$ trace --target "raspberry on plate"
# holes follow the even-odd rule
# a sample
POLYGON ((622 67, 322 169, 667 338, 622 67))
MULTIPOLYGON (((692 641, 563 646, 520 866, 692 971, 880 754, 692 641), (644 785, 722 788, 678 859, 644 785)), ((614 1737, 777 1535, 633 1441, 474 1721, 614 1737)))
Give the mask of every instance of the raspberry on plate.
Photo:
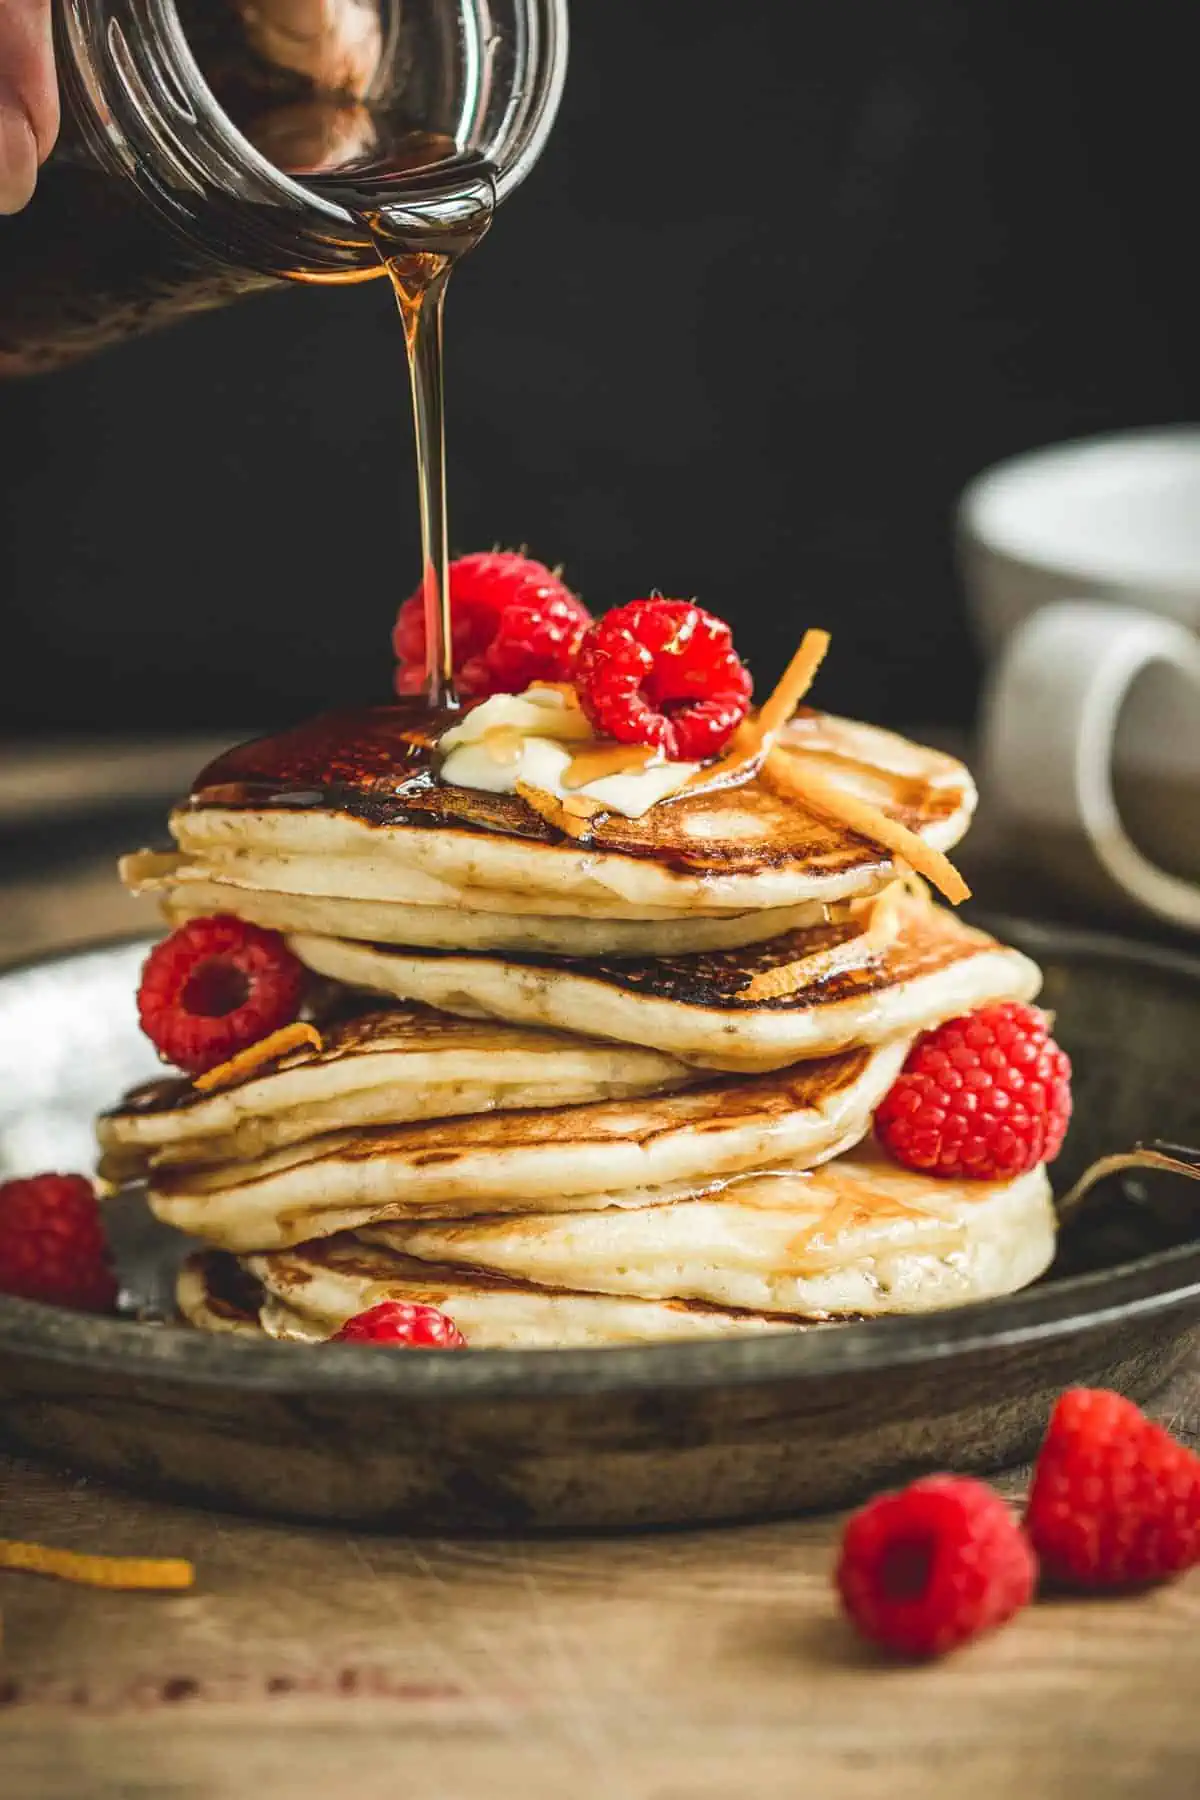
POLYGON ((621 742, 657 746, 671 761, 703 761, 718 755, 748 711, 752 690, 751 676, 733 648, 731 630, 725 622, 689 602, 653 598, 638 600, 606 613, 584 637, 574 678, 581 706, 599 734, 621 742))
POLYGON ((893 1653, 914 1658, 939 1656, 1006 1622, 1031 1599, 1036 1581, 1036 1559, 1011 1510, 991 1488, 973 1479, 935 1475, 873 1500, 848 1520, 835 1577, 843 1606, 861 1635, 893 1653))
MULTIPOLYGON (((567 681, 572 677, 579 644, 591 620, 587 608, 548 567, 517 553, 495 551, 468 555, 452 561, 449 571, 453 663, 456 685, 462 698, 483 698, 495 693, 520 693, 536 681, 567 681)), ((400 607, 393 633, 393 648, 398 661, 394 687, 399 695, 418 694, 424 689, 426 640, 423 590, 419 587, 400 607)))
POLYGON ((1064 1393, 1056 1404, 1035 1468, 1024 1524, 1047 1577, 1062 1585, 1093 1589, 1129 1587, 1163 1580, 1200 1563, 1200 1458, 1126 1399, 1106 1390, 1074 1389, 1064 1393))
POLYGON ((165 1059, 192 1075, 211 1069, 298 1017, 307 981, 306 971, 278 934, 224 914, 197 918, 174 931, 151 951, 143 967, 137 999, 141 1027, 165 1059))
POLYGON ((1010 1180, 1058 1156, 1071 1114, 1070 1061, 1049 1034, 1048 1020, 1037 1008, 1007 1002, 947 1022, 917 1040, 899 1076, 875 1114, 875 1132, 886 1151, 899 1163, 936 1177, 993 1180, 1010 1180))
POLYGON ((2 1293, 84 1311, 107 1312, 114 1308, 118 1289, 96 1198, 91 1183, 80 1175, 45 1174, 0 1183, 0 1289, 2 1293))
POLYGON ((328 1341, 384 1344, 402 1348, 433 1348, 454 1349, 466 1347, 466 1340, 450 1318, 434 1306, 418 1303, 384 1301, 351 1318, 328 1341))

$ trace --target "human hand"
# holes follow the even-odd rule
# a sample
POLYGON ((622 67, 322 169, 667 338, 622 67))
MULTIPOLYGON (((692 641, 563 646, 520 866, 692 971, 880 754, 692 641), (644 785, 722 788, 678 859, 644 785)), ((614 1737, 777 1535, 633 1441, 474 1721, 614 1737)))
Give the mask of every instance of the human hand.
POLYGON ((58 131, 59 107, 53 60, 50 0, 0 0, 0 215, 18 212, 32 197, 39 167, 49 153, 58 131))

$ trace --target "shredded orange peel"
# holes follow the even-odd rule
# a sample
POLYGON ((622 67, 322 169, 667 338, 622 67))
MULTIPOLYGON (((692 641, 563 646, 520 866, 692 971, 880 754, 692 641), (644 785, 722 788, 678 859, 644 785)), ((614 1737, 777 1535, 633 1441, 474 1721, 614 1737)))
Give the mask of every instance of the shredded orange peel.
POLYGON ((176 1591, 193 1587, 195 1580, 195 1566, 186 1560, 119 1557, 84 1554, 34 1543, 0 1539, 0 1569, 42 1574, 77 1584, 111 1590, 149 1590, 176 1591))
POLYGON ((240 1081, 260 1067, 276 1061, 300 1046, 310 1046, 319 1052, 323 1047, 322 1038, 314 1026, 305 1022, 297 1022, 281 1028, 241 1051, 228 1060, 193 1078, 192 1085, 200 1093, 209 1093, 240 1081))
POLYGON ((773 791, 803 804, 812 812, 832 820, 899 857, 934 886, 951 903, 957 905, 971 896, 969 887, 947 857, 901 823, 813 768, 807 758, 797 752, 772 750, 763 765, 763 779, 773 791))
MULTIPOLYGON (((781 747, 777 738, 807 694, 832 642, 828 631, 809 628, 779 682, 758 711, 738 726, 724 755, 692 776, 676 798, 689 797, 760 774, 766 785, 776 793, 798 802, 817 815, 831 820, 884 849, 931 884, 948 901, 956 906, 970 897, 970 889, 949 859, 902 823, 812 766, 810 758, 795 746, 781 747)), ((577 840, 587 836, 590 818, 602 809, 592 805, 585 814, 579 802, 564 804, 547 792, 518 781, 517 793, 548 823, 577 840)))
POLYGON ((738 996, 741 1000, 759 1002, 785 998, 834 975, 864 968, 881 955, 901 934, 914 911, 929 904, 928 891, 907 872, 893 880, 874 895, 850 902, 843 921, 858 926, 833 944, 797 960, 756 974, 738 996))
POLYGON ((515 791, 522 800, 547 823, 575 839, 585 838, 588 834, 594 813, 604 810, 597 804, 572 795, 561 801, 547 790, 519 779, 515 784, 515 791))

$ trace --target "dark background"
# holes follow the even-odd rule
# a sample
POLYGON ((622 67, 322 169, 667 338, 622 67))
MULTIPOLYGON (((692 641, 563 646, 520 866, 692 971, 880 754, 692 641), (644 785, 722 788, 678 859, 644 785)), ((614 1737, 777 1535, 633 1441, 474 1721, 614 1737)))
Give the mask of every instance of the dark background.
MULTIPOLYGON (((566 573, 596 610, 658 587, 728 615, 765 688, 809 622, 836 633, 821 701, 883 720, 960 722, 971 714, 977 675, 952 566, 948 526, 956 492, 976 470, 1002 455, 1065 436, 1195 415, 1200 373, 1193 262, 1195 129, 1188 7, 1068 5, 1059 0, 844 0, 831 4, 577 1, 565 108, 543 161, 455 280, 448 311, 452 536, 457 550, 523 542, 566 573)), ((401 337, 384 289, 300 290, 247 301, 52 377, 0 386, 0 732, 255 725, 389 687, 389 622, 417 572, 416 509, 401 337)))

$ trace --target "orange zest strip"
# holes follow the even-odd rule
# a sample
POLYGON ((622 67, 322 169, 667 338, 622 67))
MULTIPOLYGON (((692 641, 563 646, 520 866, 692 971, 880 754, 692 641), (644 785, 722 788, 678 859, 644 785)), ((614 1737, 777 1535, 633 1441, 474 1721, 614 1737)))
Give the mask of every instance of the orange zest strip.
POLYGON ((807 693, 830 645, 830 633, 817 629, 809 629, 772 693, 757 712, 743 720, 736 729, 724 754, 714 763, 700 770, 688 780, 682 792, 695 796, 697 789, 706 792, 750 778, 758 771, 775 737, 791 717, 807 693))
POLYGON ((970 889, 948 858, 903 825, 826 776, 811 769, 797 753, 773 750, 764 763, 763 776, 772 789, 807 806, 811 811, 838 822, 860 836, 902 858, 914 871, 927 879, 949 902, 956 905, 970 897, 970 889))
POLYGON ((545 790, 518 779, 515 785, 517 794, 546 822, 578 841, 588 836, 594 811, 602 810, 578 797, 562 802, 545 790))
POLYGON ((801 959, 759 972, 737 995, 739 1002, 763 1002, 786 998, 810 988, 836 974, 859 968, 867 960, 859 934, 850 937, 801 959))
POLYGON ((907 879, 896 878, 872 897, 850 902, 844 919, 852 927, 836 942, 805 957, 758 972, 738 995, 739 1000, 762 1001, 785 998, 840 973, 865 968, 894 942, 906 924, 905 914, 925 903, 914 894, 907 879))
POLYGON ((115 1557, 83 1554, 33 1543, 0 1539, 0 1568, 46 1575, 77 1584, 112 1590, 178 1590, 190 1588, 195 1582, 195 1566, 186 1560, 115 1557))
POLYGON ((225 1062, 193 1078, 192 1085, 199 1092, 208 1093, 239 1081, 263 1065, 276 1061, 291 1051, 304 1045, 309 1045, 319 1052, 324 1046, 319 1032, 309 1023, 297 1022, 281 1028, 243 1050, 225 1062))
POLYGON ((825 630, 809 629, 805 633, 798 648, 775 688, 758 712, 756 723, 765 740, 773 737, 792 716, 810 688, 829 648, 831 635, 825 630))

